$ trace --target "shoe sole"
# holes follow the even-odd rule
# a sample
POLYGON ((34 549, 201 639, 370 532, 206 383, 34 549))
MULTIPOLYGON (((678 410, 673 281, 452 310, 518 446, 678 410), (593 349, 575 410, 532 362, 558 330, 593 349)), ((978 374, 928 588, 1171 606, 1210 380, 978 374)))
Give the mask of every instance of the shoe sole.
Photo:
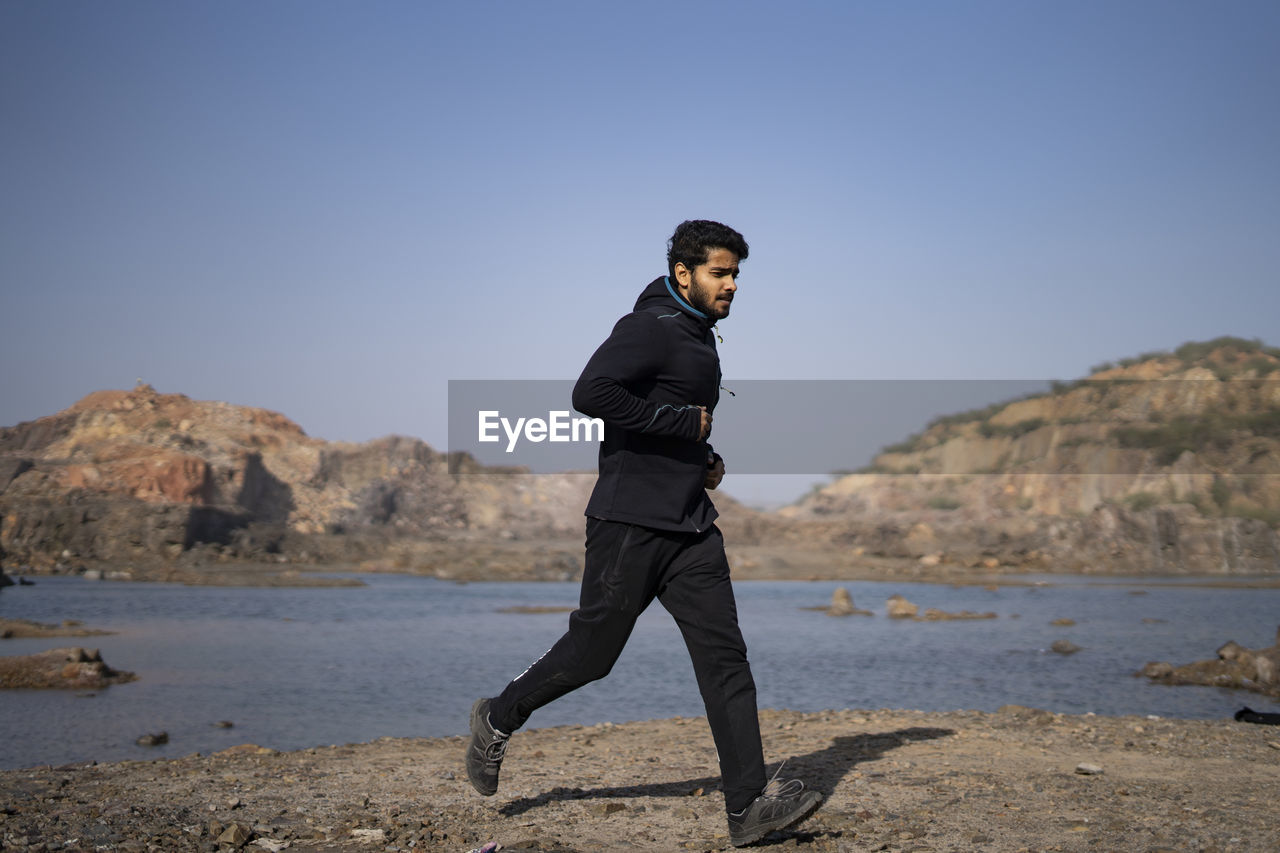
POLYGON ((478 781, 471 773, 472 760, 471 756, 474 749, 474 740, 478 731, 483 732, 483 726, 479 716, 481 708, 486 699, 482 698, 476 700, 471 710, 470 721, 471 741, 468 745, 466 762, 469 782, 476 791, 484 797, 496 795, 497 787, 496 784, 491 791, 482 786, 482 781, 478 781))
POLYGON ((748 846, 758 842, 773 832, 780 831, 794 827, 811 817, 822 804, 823 799, 820 795, 813 804, 799 813, 791 820, 783 824, 761 829, 747 838, 733 839, 731 836, 731 846, 736 847, 748 846))

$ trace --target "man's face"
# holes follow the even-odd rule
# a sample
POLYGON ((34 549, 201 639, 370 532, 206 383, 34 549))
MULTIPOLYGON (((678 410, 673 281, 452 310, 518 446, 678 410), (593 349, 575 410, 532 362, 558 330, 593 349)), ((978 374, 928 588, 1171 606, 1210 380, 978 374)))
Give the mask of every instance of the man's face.
POLYGON ((724 248, 713 248, 708 251, 706 262, 690 270, 681 263, 674 265, 679 292, 690 304, 716 321, 728 317, 731 303, 737 290, 736 278, 739 274, 739 260, 736 254, 724 248))

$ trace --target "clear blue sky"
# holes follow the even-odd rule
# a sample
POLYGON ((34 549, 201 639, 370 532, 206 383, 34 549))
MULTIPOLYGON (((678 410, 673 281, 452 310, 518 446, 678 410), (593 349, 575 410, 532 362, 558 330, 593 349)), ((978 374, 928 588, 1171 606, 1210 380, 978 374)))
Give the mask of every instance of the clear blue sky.
POLYGON ((1227 334, 1280 343, 1280 7, 1277 2, 737 2, 733 3, 115 2, 4 0, 0 12, 0 426, 51 414, 97 388, 129 388, 139 376, 159 390, 280 410, 317 437, 357 441, 397 432, 445 445, 447 379, 572 378, 645 283, 664 270, 665 239, 682 218, 719 218, 744 232, 753 247, 720 351, 730 387, 734 378, 1077 378, 1095 363, 1227 334))

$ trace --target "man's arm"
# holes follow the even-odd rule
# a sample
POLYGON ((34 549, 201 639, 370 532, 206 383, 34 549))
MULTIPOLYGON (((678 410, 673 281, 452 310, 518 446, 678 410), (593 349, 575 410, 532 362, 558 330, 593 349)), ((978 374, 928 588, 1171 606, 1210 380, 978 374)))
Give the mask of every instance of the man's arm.
POLYGON ((653 376, 662 366, 665 353, 665 339, 656 325, 659 321, 651 315, 643 312, 626 315, 618 321, 609 337, 596 351, 588 362, 574 388, 572 402, 575 409, 591 417, 598 417, 618 427, 632 432, 697 440, 704 439, 710 430, 711 415, 705 408, 690 404, 658 404, 632 393, 629 387, 653 376))

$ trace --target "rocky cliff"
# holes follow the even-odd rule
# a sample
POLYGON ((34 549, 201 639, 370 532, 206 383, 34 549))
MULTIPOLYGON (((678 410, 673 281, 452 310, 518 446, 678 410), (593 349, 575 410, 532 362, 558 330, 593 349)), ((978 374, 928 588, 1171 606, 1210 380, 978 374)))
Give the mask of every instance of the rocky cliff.
POLYGON ((1097 367, 1088 378, 1069 384, 1055 383, 1051 392, 937 419, 907 441, 885 449, 867 469, 842 477, 781 513, 790 519, 838 521, 844 545, 871 553, 919 559, 930 565, 1016 565, 1057 570, 1180 573, 1268 573, 1280 571, 1280 542, 1275 529, 1280 520, 1280 351, 1257 342, 1226 338, 1097 367))
POLYGON ((516 470, 482 469, 467 458, 452 460, 415 438, 391 437, 359 445, 333 443, 309 437, 298 425, 276 412, 166 394, 141 384, 131 391, 98 391, 56 415, 0 430, 0 547, 10 563, 38 568, 129 561, 304 559, 355 559, 380 555, 391 541, 451 536, 509 538, 578 534, 591 477, 583 475, 531 476, 516 470))
MULTIPOLYGON (((1089 377, 1039 395, 939 418, 905 441, 884 450, 866 470, 845 476, 778 513, 755 513, 722 494, 716 495, 735 573, 743 577, 903 577, 962 579, 968 573, 1032 570, 1123 573, 1280 574, 1280 351, 1256 342, 1222 339, 1097 367, 1089 377)), ((358 445, 321 441, 278 413, 160 393, 143 384, 130 391, 98 391, 61 413, 0 430, 0 558, 37 571, 129 563, 190 568, 234 562, 355 563, 455 577, 569 578, 580 573, 582 514, 595 474, 531 475, 516 469, 483 468, 467 457, 450 458, 415 439, 394 436, 358 445)))

